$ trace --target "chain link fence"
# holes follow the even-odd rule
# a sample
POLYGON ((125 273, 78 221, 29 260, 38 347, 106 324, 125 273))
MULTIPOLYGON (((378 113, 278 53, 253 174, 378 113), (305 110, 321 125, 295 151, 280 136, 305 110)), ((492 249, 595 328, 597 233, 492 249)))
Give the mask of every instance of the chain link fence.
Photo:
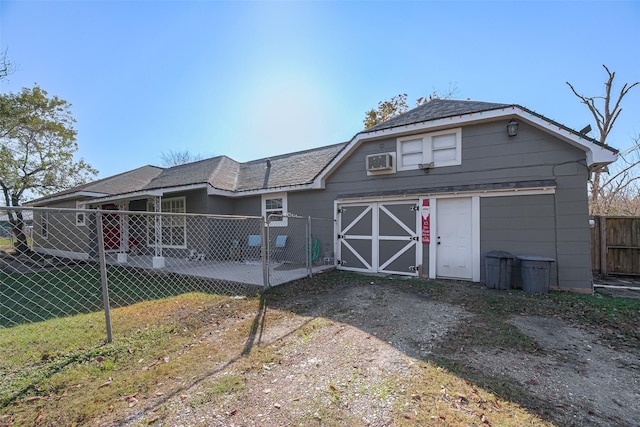
POLYGON ((264 219, 260 217, 162 213, 114 210, 35 208, 0 208, 0 328, 78 314, 106 310, 108 338, 110 342, 109 309, 190 292, 200 292, 233 295, 250 295, 275 285, 310 276, 315 272, 333 267, 333 260, 327 261, 320 242, 313 234, 314 228, 330 237, 333 233, 333 221, 294 216, 264 219))
POLYGON ((313 273, 334 266, 333 257, 332 242, 327 241, 323 242, 318 236, 333 236, 334 221, 330 219, 304 217, 290 214, 285 218, 273 214, 267 218, 267 239, 269 243, 267 256, 269 269, 269 285, 276 285, 304 277, 311 277, 313 273), (279 226, 273 226, 275 222, 279 226))

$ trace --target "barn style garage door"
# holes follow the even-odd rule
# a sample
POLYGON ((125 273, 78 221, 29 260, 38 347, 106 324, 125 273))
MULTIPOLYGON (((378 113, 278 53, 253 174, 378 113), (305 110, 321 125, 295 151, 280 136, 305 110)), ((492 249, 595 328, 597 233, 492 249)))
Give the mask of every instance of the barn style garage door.
POLYGON ((414 276, 418 276, 419 254, 418 248, 419 238, 418 233, 420 216, 418 208, 418 200, 408 201, 404 200, 400 202, 379 202, 344 204, 338 204, 338 268, 345 270, 364 272, 397 274, 414 276))

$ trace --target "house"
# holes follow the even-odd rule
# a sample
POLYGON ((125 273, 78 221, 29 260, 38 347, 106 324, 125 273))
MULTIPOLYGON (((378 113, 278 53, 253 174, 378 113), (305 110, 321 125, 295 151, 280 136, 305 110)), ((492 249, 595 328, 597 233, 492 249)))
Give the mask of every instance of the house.
MULTIPOLYGON (((517 255, 545 256, 555 259, 551 273, 551 287, 588 293, 592 291, 587 185, 591 172, 604 169, 617 158, 617 150, 519 105, 457 100, 435 100, 359 133, 348 142, 242 163, 223 155, 169 168, 146 166, 30 202, 32 206, 66 207, 87 206, 128 210, 265 216, 282 212, 335 219, 335 229, 322 231, 317 237, 332 250, 338 269, 362 272, 458 279, 480 282, 485 280, 484 256, 488 251, 501 250, 517 255)), ((164 244, 178 250, 188 247, 189 233, 175 233, 178 240, 164 244)), ((287 217, 271 223, 273 227, 287 227, 287 217)))

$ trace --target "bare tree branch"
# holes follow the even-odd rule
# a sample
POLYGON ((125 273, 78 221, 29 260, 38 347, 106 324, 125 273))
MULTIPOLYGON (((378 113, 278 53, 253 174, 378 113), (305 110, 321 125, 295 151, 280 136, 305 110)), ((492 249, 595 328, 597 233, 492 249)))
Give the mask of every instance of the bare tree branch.
MULTIPOLYGON (((590 189, 589 202, 591 214, 604 214, 613 209, 619 209, 620 195, 637 182, 636 173, 640 160, 629 162, 621 156, 626 165, 619 167, 615 173, 607 179, 604 179, 600 171, 593 172, 590 189)), ((608 76, 605 85, 605 96, 586 96, 578 92, 571 83, 566 82, 573 93, 588 108, 594 119, 599 132, 598 140, 602 144, 606 144, 606 140, 622 111, 621 102, 631 89, 640 84, 640 82, 624 83, 616 99, 612 99, 612 90, 616 74, 603 64, 608 76)), ((636 146, 638 146, 638 139, 636 139, 636 146)))

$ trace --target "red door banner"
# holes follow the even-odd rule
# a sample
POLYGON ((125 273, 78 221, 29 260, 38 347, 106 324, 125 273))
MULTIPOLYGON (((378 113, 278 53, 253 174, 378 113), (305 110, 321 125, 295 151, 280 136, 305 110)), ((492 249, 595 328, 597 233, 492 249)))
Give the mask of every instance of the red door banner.
POLYGON ((422 244, 430 244, 430 208, 428 199, 423 199, 421 208, 422 226, 422 244))

